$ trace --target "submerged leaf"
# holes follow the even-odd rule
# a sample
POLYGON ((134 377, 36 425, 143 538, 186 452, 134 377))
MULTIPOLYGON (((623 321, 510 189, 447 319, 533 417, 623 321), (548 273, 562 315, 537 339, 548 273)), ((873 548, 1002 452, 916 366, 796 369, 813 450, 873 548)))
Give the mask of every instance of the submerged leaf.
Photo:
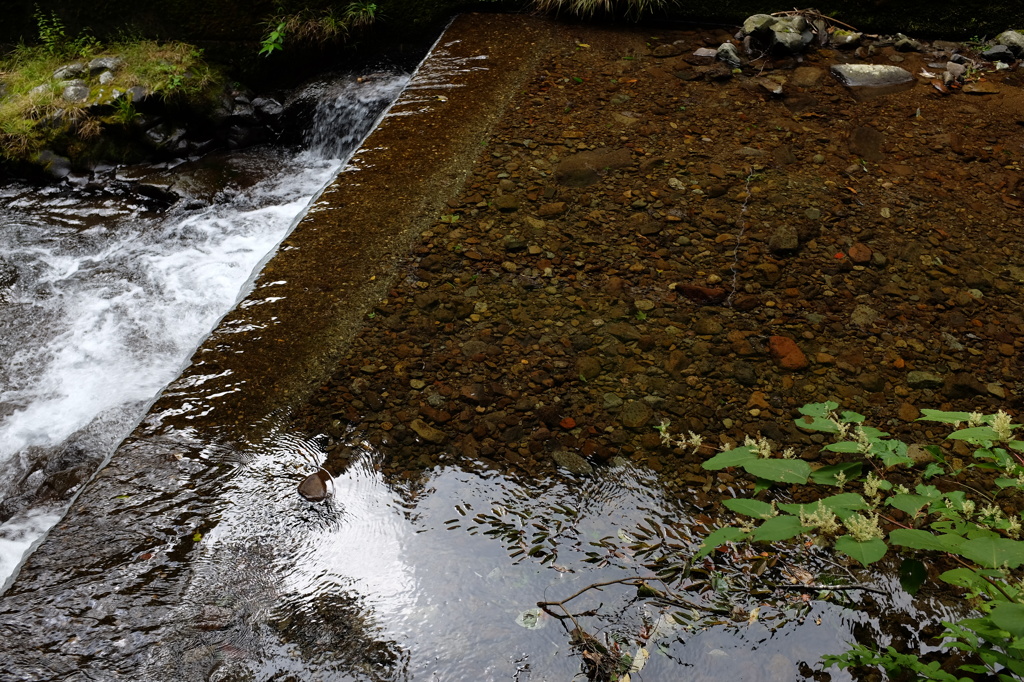
POLYGON ((522 612, 516 617, 515 622, 522 627, 530 630, 543 628, 546 624, 543 612, 540 608, 535 607, 522 612))
POLYGON ((740 528, 732 526, 726 526, 717 529, 705 538, 704 542, 697 553, 694 555, 694 559, 698 559, 711 553, 718 547, 729 542, 735 542, 747 538, 748 532, 740 528))
POLYGON ((916 594, 927 578, 927 571, 923 563, 916 559, 905 559, 901 564, 899 571, 900 583, 904 590, 908 593, 912 595, 916 594))

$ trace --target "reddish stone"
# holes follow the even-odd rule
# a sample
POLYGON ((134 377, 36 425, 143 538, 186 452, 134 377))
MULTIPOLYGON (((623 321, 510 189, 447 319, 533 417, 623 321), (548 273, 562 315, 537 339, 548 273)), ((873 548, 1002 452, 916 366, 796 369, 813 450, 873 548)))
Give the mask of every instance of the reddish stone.
POLYGON ((559 425, 563 428, 568 430, 576 427, 576 421, 570 417, 566 417, 559 422, 559 425))
POLYGON ((850 246, 848 250, 848 256, 854 263, 861 264, 865 264, 870 262, 873 253, 870 247, 858 242, 850 246))
POLYGON ((720 288, 713 288, 687 284, 678 284, 675 290, 693 302, 705 304, 719 303, 727 298, 727 292, 720 288))
POLYGON ((780 367, 789 370, 800 370, 809 367, 809 361, 793 339, 782 336, 771 336, 769 339, 769 349, 772 356, 780 367))

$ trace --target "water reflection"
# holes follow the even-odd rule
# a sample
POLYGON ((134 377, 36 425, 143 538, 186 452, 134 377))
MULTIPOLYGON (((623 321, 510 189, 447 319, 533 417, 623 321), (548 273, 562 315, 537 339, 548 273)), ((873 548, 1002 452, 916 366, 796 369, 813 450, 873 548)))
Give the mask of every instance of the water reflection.
MULTIPOLYGON (((295 486, 324 462, 323 443, 275 433, 258 445, 241 448, 246 464, 235 471, 222 495, 232 503, 199 545, 195 579, 175 621, 181 624, 150 679, 565 680, 580 675, 584 660, 572 642, 573 623, 535 610, 538 600, 561 600, 596 582, 651 573, 624 549, 615 562, 587 562, 596 546, 612 537, 623 549, 644 518, 668 523, 696 548, 694 510, 667 489, 654 473, 621 460, 588 478, 556 476, 529 482, 492 471, 468 471, 450 465, 384 477, 384 455, 363 444, 353 444, 357 453, 346 470, 335 473, 336 497, 320 505, 301 500, 295 486), (549 532, 543 552, 528 551, 538 532, 549 532)), ((617 648, 625 661, 643 658, 642 679, 758 680, 800 679, 818 669, 821 654, 842 652, 855 633, 881 643, 920 638, 912 629, 953 616, 942 604, 921 599, 911 602, 893 579, 871 574, 857 576, 883 588, 886 595, 835 594, 828 600, 804 599, 799 591, 756 594, 744 585, 743 570, 724 567, 721 595, 691 582, 684 593, 702 612, 638 598, 635 586, 619 584, 588 592, 572 602, 572 611, 590 634, 617 648)), ((824 572, 832 559, 815 549, 805 565, 824 572)), ((832 668, 832 680, 852 679, 832 668)))

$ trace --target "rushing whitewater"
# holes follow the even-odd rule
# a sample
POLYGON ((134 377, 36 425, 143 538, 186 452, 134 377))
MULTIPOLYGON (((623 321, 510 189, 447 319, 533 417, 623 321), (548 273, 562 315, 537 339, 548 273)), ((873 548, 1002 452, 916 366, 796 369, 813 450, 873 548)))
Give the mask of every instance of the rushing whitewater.
POLYGON ((407 82, 405 75, 377 74, 368 80, 350 78, 310 87, 301 97, 318 99, 307 150, 263 148, 187 163, 161 174, 170 189, 184 197, 168 211, 157 215, 133 197, 55 188, 43 191, 18 185, 0 188, 0 258, 17 269, 17 281, 0 291, 0 529, 0 585, 13 574, 26 552, 60 517, 77 487, 89 478, 136 424, 163 387, 177 375, 196 347, 246 291, 253 275, 309 204, 337 172, 407 82))

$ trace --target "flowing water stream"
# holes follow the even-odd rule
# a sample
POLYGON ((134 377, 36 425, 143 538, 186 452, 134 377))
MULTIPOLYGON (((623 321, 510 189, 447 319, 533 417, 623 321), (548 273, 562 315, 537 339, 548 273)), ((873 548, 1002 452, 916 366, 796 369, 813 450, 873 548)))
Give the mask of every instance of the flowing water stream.
POLYGON ((328 183, 409 79, 406 75, 378 74, 368 79, 345 78, 310 86, 299 96, 319 102, 305 149, 297 150, 268 147, 212 157, 166 169, 107 170, 112 185, 130 174, 172 179, 174 190, 186 196, 167 212, 157 213, 135 194, 10 185, 0 188, 0 256, 19 273, 13 285, 0 291, 0 518, 0 585, 11 576, 27 550, 64 512, 67 494, 88 477, 134 427, 158 392, 177 375, 195 347, 244 293, 255 269, 274 249, 318 192, 328 183))
MULTIPOLYGON (((735 568, 693 573, 672 603, 637 598, 637 586, 613 582, 646 573, 639 535, 659 524, 672 527, 675 557, 684 562, 718 520, 702 516, 680 481, 618 458, 588 477, 567 474, 532 481, 471 463, 395 462, 395 453, 351 437, 351 465, 335 474, 333 498, 313 505, 296 494, 296 484, 324 463, 328 438, 277 427, 271 414, 255 440, 169 428, 121 446, 152 451, 150 470, 95 481, 112 499, 95 502, 96 542, 103 542, 104 516, 122 525, 136 507, 148 516, 136 542, 108 562, 102 552, 86 567, 43 565, 36 573, 65 577, 75 590, 36 594, 19 579, 15 606, 0 605, 0 632, 16 634, 20 643, 7 664, 23 679, 510 681, 574 679, 589 666, 572 632, 578 626, 607 649, 634 680, 794 680, 815 668, 822 652, 841 652, 853 632, 885 643, 895 636, 893 615, 918 626, 951 616, 937 601, 913 603, 883 574, 866 577, 887 588, 867 610, 844 592, 811 601, 781 590, 758 590, 758 556, 735 556, 735 568), (583 591, 570 605, 578 622, 537 609, 538 600, 558 601, 583 591)), ((312 85, 304 94, 321 102, 304 151, 264 148, 133 174, 187 196, 159 215, 136 197, 12 186, 4 188, 0 255, 19 272, 0 305, 0 521, 0 581, 13 573, 25 552, 63 514, 68 496, 129 434, 197 345, 248 289, 253 276, 404 85, 404 75, 312 85)), ((444 74, 426 73, 411 101, 443 101, 429 87, 444 87, 444 74)), ((839 570, 824 553, 807 548, 799 563, 822 574, 839 570)), ((193 413, 217 409, 202 399, 180 398, 193 413)), ((469 63, 436 61, 456 69, 487 69, 481 58, 469 63)), ((851 678, 832 669, 833 680, 851 678)))

